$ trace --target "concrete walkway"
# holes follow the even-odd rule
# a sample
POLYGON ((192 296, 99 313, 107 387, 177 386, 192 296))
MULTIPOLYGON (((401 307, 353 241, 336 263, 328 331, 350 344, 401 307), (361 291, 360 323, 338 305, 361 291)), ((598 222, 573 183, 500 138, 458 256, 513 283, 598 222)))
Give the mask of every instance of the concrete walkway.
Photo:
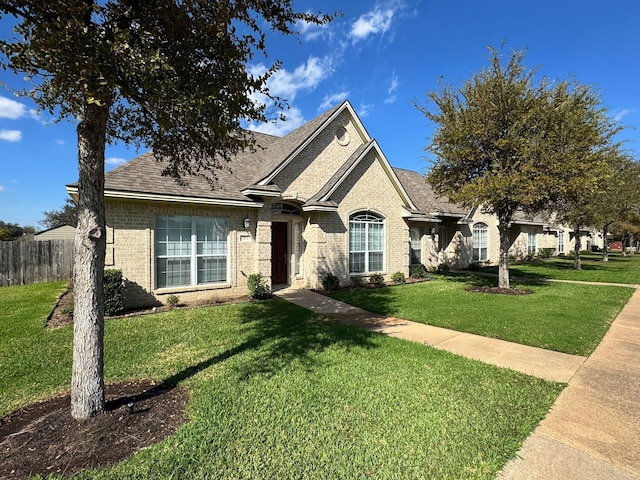
POLYGON ((525 443, 515 459, 508 463, 499 475, 498 479, 519 480, 525 479, 566 480, 600 479, 605 480, 640 480, 640 289, 636 291, 615 321, 596 351, 588 358, 560 353, 374 314, 307 290, 286 289, 276 292, 278 296, 315 312, 329 316, 339 321, 404 339, 422 343, 467 357, 525 373, 537 377, 568 384, 555 403, 551 411, 525 443))

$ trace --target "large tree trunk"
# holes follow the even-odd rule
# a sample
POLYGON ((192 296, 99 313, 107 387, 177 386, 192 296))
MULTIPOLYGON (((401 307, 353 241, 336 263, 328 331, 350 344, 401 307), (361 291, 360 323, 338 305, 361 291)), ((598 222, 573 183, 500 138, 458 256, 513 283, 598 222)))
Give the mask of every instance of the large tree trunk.
POLYGON ((576 224, 574 227, 575 235, 574 258, 574 264, 573 268, 576 270, 581 270, 581 259, 580 255, 581 247, 581 239, 579 229, 580 231, 581 224, 576 224))
POLYGON ((499 266, 498 275, 498 287, 503 288, 510 288, 509 269, 508 261, 509 259, 509 252, 510 242, 508 233, 509 225, 509 219, 500 215, 498 226, 500 241, 499 266))
POLYGON ((87 419, 105 410, 103 363, 104 307, 103 281, 105 250, 104 177, 104 163, 106 128, 108 109, 90 103, 86 110, 86 116, 77 127, 79 180, 78 187, 78 222, 75 240, 74 287, 74 330, 71 405, 72 416, 77 419, 87 419))

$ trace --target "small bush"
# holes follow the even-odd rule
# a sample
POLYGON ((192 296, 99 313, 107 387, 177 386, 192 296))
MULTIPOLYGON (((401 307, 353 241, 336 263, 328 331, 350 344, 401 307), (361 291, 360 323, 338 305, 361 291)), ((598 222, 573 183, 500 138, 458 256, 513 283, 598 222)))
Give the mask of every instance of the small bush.
POLYGON ((176 295, 171 295, 167 297, 166 302, 169 307, 174 308, 179 304, 179 297, 176 295))
POLYGON ((447 273, 450 271, 450 267, 449 264, 445 263, 440 263, 437 267, 437 272, 440 273, 447 273))
POLYGON ((482 268, 482 264, 479 262, 471 262, 468 267, 468 270, 471 271, 480 271, 482 268))
POLYGON ((384 276, 380 273, 374 273, 369 276, 369 283, 376 286, 383 286, 385 285, 384 276))
POLYGON ((322 281, 323 289, 328 292, 336 290, 340 287, 340 281, 338 277, 329 271, 323 278, 322 281))
POLYGON ((405 283, 406 279, 404 273, 400 271, 393 273, 392 276, 392 281, 395 283, 405 283))
POLYGON ((350 283, 352 287, 360 287, 364 286, 364 282, 363 277, 359 276, 351 276, 350 279, 350 283))
POLYGON ((270 298, 272 294, 269 286, 266 280, 261 273, 255 273, 248 276, 247 284, 249 292, 250 298, 261 300, 270 298))
POLYGON ((599 252, 601 251, 600 247, 596 245, 592 245, 591 247, 591 251, 594 252, 599 252))
POLYGON ((410 268, 410 277, 418 279, 428 278, 428 272, 425 266, 423 265, 418 265, 410 268))
POLYGON ((121 270, 110 269, 104 271, 103 283, 105 315, 110 316, 116 315, 122 311, 124 307, 123 298, 123 290, 124 284, 121 270))
POLYGON ((539 257, 545 259, 550 258, 553 254, 555 250, 554 248, 540 248, 538 251, 539 257))

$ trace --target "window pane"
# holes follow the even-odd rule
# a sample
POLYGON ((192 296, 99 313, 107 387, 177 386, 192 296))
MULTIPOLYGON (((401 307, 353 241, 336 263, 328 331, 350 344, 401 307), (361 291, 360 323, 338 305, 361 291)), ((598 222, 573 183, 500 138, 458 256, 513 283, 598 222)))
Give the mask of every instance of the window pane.
POLYGON ((383 271, 383 256, 382 252, 370 252, 369 255, 369 272, 379 272, 383 271))
POLYGON ((159 258, 157 261, 157 269, 158 287, 186 286, 190 284, 190 259, 167 259, 159 258))
POLYGON ((369 251, 373 251, 380 252, 383 250, 384 240, 383 224, 369 224, 369 251))
POLYGON ((226 257, 199 257, 197 261, 198 268, 197 279, 198 284, 215 283, 226 282, 227 261, 226 257))
POLYGON ((355 253, 351 252, 350 255, 350 273, 365 273, 365 253, 355 253))

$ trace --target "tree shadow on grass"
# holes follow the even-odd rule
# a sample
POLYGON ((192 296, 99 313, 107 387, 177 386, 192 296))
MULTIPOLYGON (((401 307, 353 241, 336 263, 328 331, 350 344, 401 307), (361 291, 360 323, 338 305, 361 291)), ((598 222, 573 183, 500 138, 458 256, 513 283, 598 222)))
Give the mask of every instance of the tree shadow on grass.
POLYGON ((234 361, 232 367, 242 380, 258 374, 274 374, 293 362, 301 363, 310 369, 317 366, 317 354, 328 348, 339 346, 346 348, 374 348, 376 344, 373 338, 375 334, 366 330, 325 321, 312 312, 283 300, 275 299, 266 301, 246 303, 238 306, 240 310, 240 322, 246 326, 248 331, 246 339, 237 345, 178 372, 163 380, 164 385, 175 386, 212 366, 219 364, 231 359, 238 359, 240 355, 246 356, 240 361, 234 361))

